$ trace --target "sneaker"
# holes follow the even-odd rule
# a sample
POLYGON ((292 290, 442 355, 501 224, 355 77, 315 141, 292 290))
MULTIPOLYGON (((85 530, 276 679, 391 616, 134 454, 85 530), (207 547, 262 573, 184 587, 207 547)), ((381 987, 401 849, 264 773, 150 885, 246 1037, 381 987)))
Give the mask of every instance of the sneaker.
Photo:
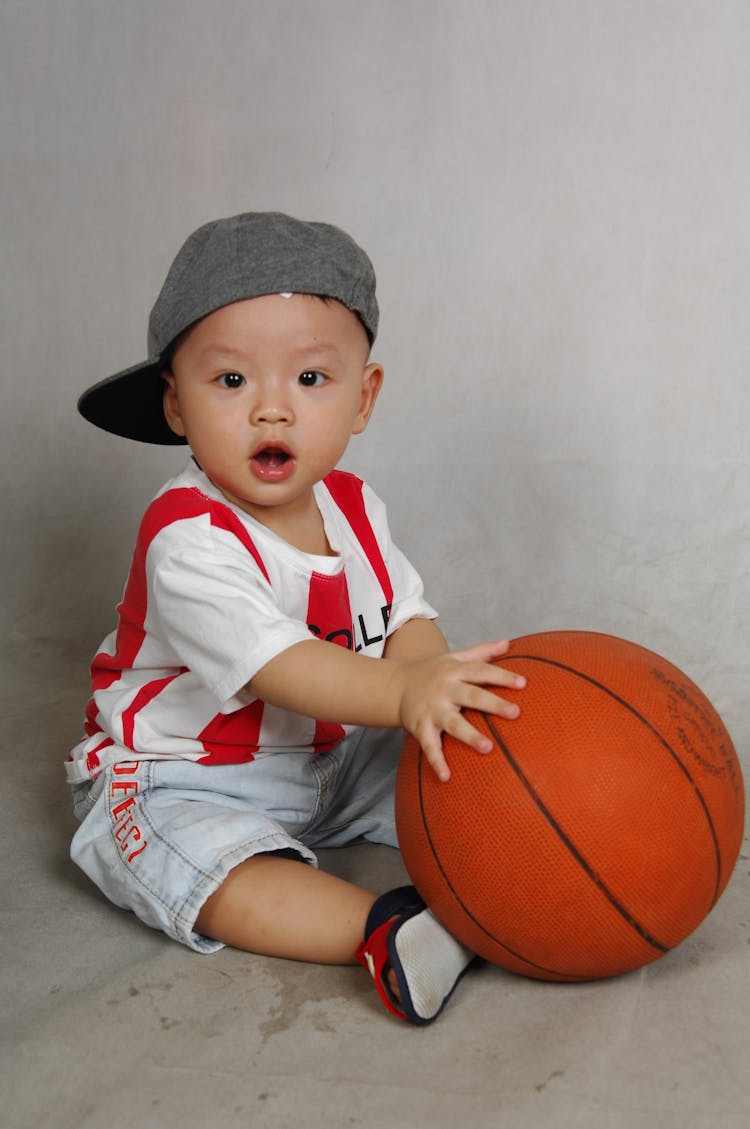
POLYGON ((390 891, 377 899, 370 912, 365 929, 365 938, 356 951, 357 959, 370 973, 383 1003, 392 1014, 417 1025, 426 1025, 434 1021, 444 1008, 456 985, 475 959, 475 954, 458 942, 435 918, 413 886, 403 886, 390 891), (394 973, 398 988, 397 996, 388 982, 389 970, 394 973))

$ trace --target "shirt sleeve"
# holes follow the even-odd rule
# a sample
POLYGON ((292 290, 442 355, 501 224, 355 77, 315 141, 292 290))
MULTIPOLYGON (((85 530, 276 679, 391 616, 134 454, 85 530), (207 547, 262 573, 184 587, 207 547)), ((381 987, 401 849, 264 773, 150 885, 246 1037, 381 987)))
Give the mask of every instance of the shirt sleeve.
POLYGON ((364 484, 363 497, 370 522, 381 550, 393 590, 392 604, 387 634, 392 634, 410 620, 416 618, 437 619, 438 613, 425 599, 423 582, 417 570, 394 543, 391 537, 386 506, 370 487, 364 484))
POLYGON ((177 522, 163 530, 151 545, 147 565, 149 597, 148 630, 168 644, 178 663, 191 671, 221 702, 228 702, 271 659, 294 644, 314 638, 305 623, 284 613, 267 579, 232 534, 222 530, 180 529, 177 522))

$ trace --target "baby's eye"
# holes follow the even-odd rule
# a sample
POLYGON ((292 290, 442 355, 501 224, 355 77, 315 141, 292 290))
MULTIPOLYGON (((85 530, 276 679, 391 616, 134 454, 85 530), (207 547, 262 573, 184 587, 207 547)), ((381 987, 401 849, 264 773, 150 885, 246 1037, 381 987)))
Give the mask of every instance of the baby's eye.
POLYGON ((321 372, 314 370, 307 370, 300 374, 299 379, 300 386, 309 387, 315 387, 320 385, 326 381, 326 376, 321 372))
POLYGON ((228 372, 220 375, 217 379, 217 383, 228 389, 236 389, 242 387, 245 383, 245 379, 241 374, 234 372, 228 372))

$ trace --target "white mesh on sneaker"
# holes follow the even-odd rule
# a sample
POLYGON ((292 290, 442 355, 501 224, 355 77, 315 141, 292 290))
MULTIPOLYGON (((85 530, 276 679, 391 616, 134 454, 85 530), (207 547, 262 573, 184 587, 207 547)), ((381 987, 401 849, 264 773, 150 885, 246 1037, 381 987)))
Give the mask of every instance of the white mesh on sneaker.
POLYGON ((474 957, 473 953, 458 942, 437 920, 428 908, 407 920, 399 927, 394 939, 395 946, 409 991, 413 1008, 422 1019, 429 1020, 437 1014, 460 976, 474 957))

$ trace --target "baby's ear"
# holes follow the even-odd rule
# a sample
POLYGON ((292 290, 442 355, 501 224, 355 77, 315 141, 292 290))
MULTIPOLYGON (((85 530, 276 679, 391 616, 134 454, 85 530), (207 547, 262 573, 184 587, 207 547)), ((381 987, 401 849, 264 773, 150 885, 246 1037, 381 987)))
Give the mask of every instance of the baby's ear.
POLYGON ((360 434, 365 430, 373 411, 382 383, 384 375, 383 368, 378 364, 372 363, 367 365, 364 371, 361 394, 360 409, 358 413, 351 434, 360 434))
POLYGON ((163 402, 164 415, 169 426, 174 433, 182 437, 186 435, 180 411, 175 379, 173 373, 168 369, 163 369, 161 374, 164 381, 163 402))

